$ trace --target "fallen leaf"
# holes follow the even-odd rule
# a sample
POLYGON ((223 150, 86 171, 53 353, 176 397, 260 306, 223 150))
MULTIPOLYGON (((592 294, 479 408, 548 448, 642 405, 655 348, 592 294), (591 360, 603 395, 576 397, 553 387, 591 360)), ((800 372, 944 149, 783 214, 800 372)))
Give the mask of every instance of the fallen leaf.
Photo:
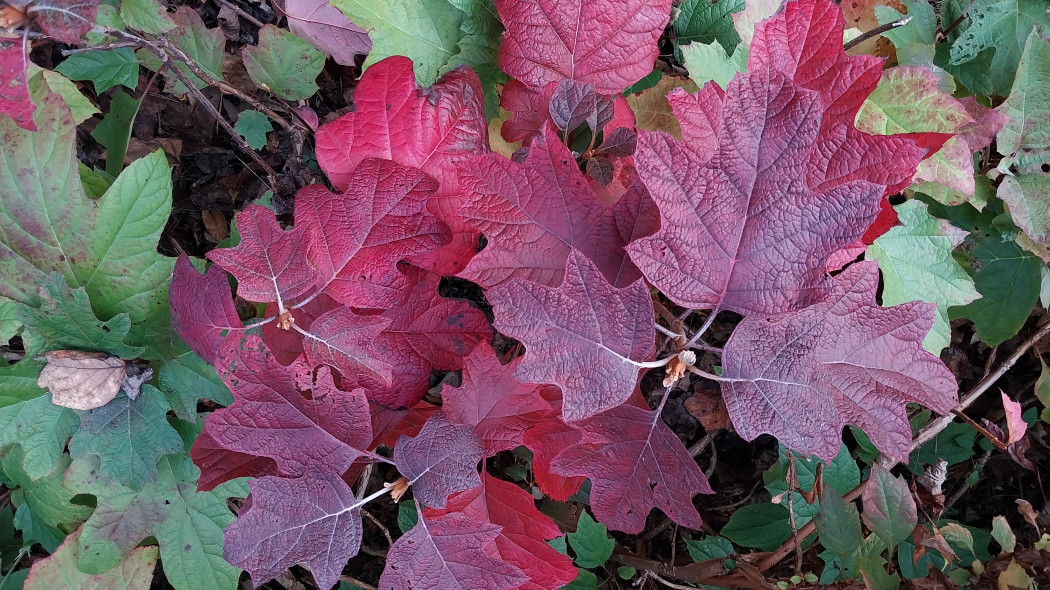
POLYGON ((1006 414, 1006 419, 1008 432, 1008 436, 1004 444, 1011 445, 1022 439, 1027 429, 1027 425, 1022 416, 1022 409, 1019 403, 1010 399, 1005 393, 1001 391, 1002 400, 1006 414))
POLYGON ((52 402, 57 405, 77 410, 89 410, 101 407, 116 397, 126 373, 126 362, 118 357, 106 354, 66 350, 56 350, 43 355, 47 363, 41 372, 37 385, 42 388, 49 388, 52 394, 52 402))
POLYGON ((1014 500, 1017 505, 1019 513, 1023 516, 1025 520, 1038 530, 1037 517, 1038 516, 1030 502, 1019 498, 1014 500))
POLYGON ((716 392, 698 387, 693 395, 684 401, 684 406, 687 411, 700 422, 705 431, 709 433, 724 429, 728 426, 729 420, 727 411, 720 395, 716 392))

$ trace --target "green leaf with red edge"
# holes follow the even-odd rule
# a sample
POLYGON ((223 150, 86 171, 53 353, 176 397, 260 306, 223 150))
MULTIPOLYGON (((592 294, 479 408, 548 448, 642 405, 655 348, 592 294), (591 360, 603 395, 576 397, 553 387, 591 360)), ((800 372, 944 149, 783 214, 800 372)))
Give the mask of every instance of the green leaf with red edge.
POLYGON ((43 31, 58 41, 72 44, 77 42, 94 27, 100 0, 34 0, 26 12, 27 16, 34 19, 43 31))
POLYGON ((917 523, 917 508, 907 484, 902 478, 893 475, 890 471, 878 464, 872 466, 868 484, 864 489, 862 496, 863 513, 862 518, 865 524, 886 544, 892 557, 893 550, 900 542, 910 537, 917 523))
POLYGON ((158 547, 147 546, 134 549, 115 566, 105 573, 92 575, 81 572, 78 566, 80 551, 80 529, 68 535, 58 550, 50 556, 33 564, 25 583, 24 590, 51 590, 57 588, 103 588, 111 590, 148 590, 153 582, 158 556, 158 547))

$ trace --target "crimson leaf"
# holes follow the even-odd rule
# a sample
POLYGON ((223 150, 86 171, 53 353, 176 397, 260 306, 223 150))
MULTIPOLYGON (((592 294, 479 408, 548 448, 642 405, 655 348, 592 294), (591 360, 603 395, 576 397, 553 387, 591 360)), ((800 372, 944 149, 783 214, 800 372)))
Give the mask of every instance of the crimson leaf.
POLYGON ((212 266, 202 277, 194 268, 188 257, 180 256, 176 263, 169 293, 172 310, 172 326, 192 350, 211 365, 220 365, 218 353, 224 338, 233 333, 237 339, 244 329, 233 303, 232 295, 226 275, 220 266, 212 266))
POLYGON ((75 43, 94 27, 97 11, 101 0, 36 0, 27 11, 27 15, 33 17, 43 31, 58 41, 65 43, 75 43))
POLYGON ((876 262, 863 262, 852 265, 832 280, 832 290, 827 299, 803 310, 766 319, 746 317, 732 334, 723 351, 723 394, 727 408, 740 435, 749 440, 767 432, 797 451, 829 459, 835 456, 840 445, 842 427, 850 423, 863 429, 883 454, 898 460, 907 457, 912 437, 905 404, 916 401, 944 415, 957 404, 957 387, 953 374, 939 359, 922 348, 922 342, 934 322, 934 305, 917 301, 883 309, 874 300, 879 280, 876 262))
POLYGON ((612 286, 593 263, 577 251, 570 250, 563 283, 557 288, 524 281, 511 281, 490 290, 497 330, 524 342, 527 351, 516 373, 518 379, 538 383, 555 383, 563 390, 562 414, 567 421, 580 420, 622 404, 630 395, 636 384, 641 362, 648 360, 654 348, 653 306, 648 287, 640 280, 622 288, 612 286))
POLYGON ((22 35, 12 35, 0 34, 0 113, 10 116, 20 127, 33 131, 37 129, 32 117, 34 107, 30 98, 26 68, 28 63, 28 56, 24 48, 24 40, 22 35))
POLYGON ((659 507, 676 522, 688 528, 697 529, 701 528, 701 518, 692 503, 692 496, 697 493, 713 493, 706 478, 680 440, 662 421, 658 412, 648 411, 629 405, 622 405, 574 425, 584 434, 580 441, 559 453, 552 463, 552 471, 563 475, 588 477, 591 481, 591 507, 599 521, 610 527, 632 534, 641 532, 651 507, 659 507))
POLYGON ((401 473, 409 480, 415 499, 429 506, 444 508, 449 494, 474 487, 480 484, 477 465, 484 455, 482 443, 471 427, 452 423, 443 413, 438 413, 429 418, 416 438, 403 436, 398 439, 394 452, 394 461, 401 473))
POLYGON ((524 436, 524 444, 533 454, 532 469, 535 480, 541 492, 553 500, 563 502, 577 492, 585 478, 576 476, 568 477, 553 473, 551 463, 561 451, 574 445, 581 439, 582 434, 579 430, 567 425, 558 417, 553 417, 527 430, 524 436))

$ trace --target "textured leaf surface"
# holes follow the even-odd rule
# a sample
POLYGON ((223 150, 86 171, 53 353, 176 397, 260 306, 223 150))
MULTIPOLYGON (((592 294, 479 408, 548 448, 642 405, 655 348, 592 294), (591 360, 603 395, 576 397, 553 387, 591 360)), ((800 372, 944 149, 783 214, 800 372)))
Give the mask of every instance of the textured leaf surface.
POLYGON ((276 95, 290 101, 307 99, 317 91, 316 78, 324 67, 324 55, 307 42, 288 31, 281 30, 271 24, 260 29, 258 46, 247 45, 242 50, 242 56, 245 68, 255 83, 261 87, 268 89, 276 95))
POLYGON ((650 73, 658 53, 657 41, 669 19, 670 2, 666 0, 651 2, 632 0, 617 4, 606 2, 557 2, 550 0, 531 2, 520 0, 497 0, 495 4, 507 32, 499 51, 500 67, 512 77, 530 86, 540 88, 564 78, 590 83, 601 94, 617 94, 650 73))
POLYGON ((153 546, 140 547, 133 550, 112 569, 102 574, 92 575, 86 574, 78 570, 80 529, 70 534, 54 554, 34 564, 24 586, 25 590, 49 590, 57 588, 77 588, 81 590, 148 590, 153 580, 159 550, 153 546))
POLYGON ((602 202, 589 185, 572 155, 558 137, 552 125, 546 125, 542 136, 533 140, 526 160, 522 165, 493 153, 472 159, 460 176, 461 189, 467 196, 460 212, 466 222, 485 235, 488 243, 460 275, 487 288, 515 280, 525 280, 553 287, 561 283, 570 250, 575 249, 595 263, 609 282, 620 288, 640 278, 640 273, 622 249, 634 239, 652 233, 657 228, 656 211, 649 196, 635 186, 612 205, 602 202))
POLYGON ((1033 32, 1027 39, 1016 77, 1007 100, 996 110, 1010 119, 997 137, 997 149, 1004 154, 1015 154, 1022 150, 1037 150, 1050 148, 1050 80, 1050 42, 1033 32))
POLYGON ((372 44, 366 32, 348 19, 344 13, 330 4, 328 0, 285 0, 283 4, 284 13, 288 20, 288 26, 292 33, 310 43, 333 58, 339 65, 350 66, 354 65, 356 56, 366 54, 370 51, 372 44))
POLYGON ((235 131, 242 136, 251 148, 256 149, 261 149, 266 145, 267 135, 273 128, 268 117, 259 111, 249 110, 240 113, 235 126, 235 131))
POLYGON ((452 513, 435 519, 421 518, 415 527, 396 541, 388 553, 387 566, 380 579, 379 590, 392 590, 412 587, 424 579, 428 587, 452 590, 471 590, 475 588, 490 590, 508 590, 526 583, 528 579, 522 570, 511 564, 491 556, 487 550, 499 536, 502 528, 494 523, 480 524, 461 514, 452 513))
POLYGON ((394 451, 394 461, 401 473, 408 479, 413 491, 414 498, 428 506, 444 509, 448 495, 452 493, 472 488, 481 484, 477 465, 484 455, 483 445, 472 427, 453 423, 442 413, 437 413, 427 420, 419 434, 413 438, 403 436, 398 439, 394 451))
POLYGON ((690 92, 696 92, 698 88, 695 83, 688 79, 664 75, 660 79, 656 85, 638 94, 632 94, 626 99, 636 117, 636 124, 639 129, 665 132, 678 139, 682 139, 682 132, 679 120, 682 116, 675 117, 668 102, 668 96, 675 88, 684 88, 690 92))
POLYGON ((229 334, 243 332, 243 327, 233 303, 233 299, 228 280, 221 267, 213 266, 201 277, 187 256, 179 256, 169 290, 172 312, 172 325, 189 347, 209 364, 218 365, 218 354, 223 339, 229 334))
MULTIPOLYGON (((100 112, 95 106, 81 91, 77 86, 66 77, 56 71, 46 70, 32 64, 27 71, 29 78, 30 97, 34 104, 41 104, 48 94, 57 94, 62 97, 71 111, 74 124, 78 125, 100 112)), ((104 189, 95 194, 89 194, 93 199, 104 193, 104 189)))
POLYGON ((578 491, 585 477, 567 477, 554 473, 551 465, 555 457, 563 450, 572 446, 582 438, 582 432, 567 425, 558 416, 546 420, 526 431, 523 444, 533 453, 532 470, 537 485, 542 492, 553 500, 563 502, 578 491))
POLYGON ((100 0, 38 0, 33 2, 27 13, 36 17, 36 22, 50 36, 63 43, 75 43, 94 26, 96 14, 100 0))
POLYGON ((991 78, 991 93, 1005 95, 1012 84, 1027 39, 1034 28, 1045 36, 1050 30, 1050 17, 1044 6, 1024 0, 978 0, 966 9, 968 26, 959 30, 951 47, 950 60, 952 64, 966 63, 976 58, 982 51, 992 49, 994 54, 988 67, 991 78))
MULTIPOLYGON (((21 469, 24 459, 22 449, 13 448, 5 453, 0 464, 3 468, 6 480, 12 484, 12 489, 22 488, 24 505, 40 523, 54 529, 71 530, 85 520, 92 512, 90 507, 71 503, 71 500, 77 492, 63 481, 63 475, 70 463, 68 455, 62 455, 57 462, 55 470, 35 480, 31 479, 28 474, 21 469)), ((16 526, 19 520, 16 515, 16 526)))
POLYGON ((99 457, 99 469, 101 476, 135 490, 157 480, 157 462, 162 455, 183 452, 183 442, 178 433, 168 423, 165 417, 169 407, 162 393, 151 385, 145 384, 136 400, 131 400, 126 394, 122 394, 104 406, 93 410, 79 412, 81 425, 69 444, 71 456, 75 458, 93 454, 99 457))
POLYGON ((183 347, 174 357, 163 362, 158 368, 157 373, 159 385, 175 415, 184 420, 195 421, 197 416, 197 403, 199 399, 207 399, 226 407, 234 402, 231 393, 218 376, 214 367, 210 365, 193 352, 183 347))
POLYGON ((568 541, 576 556, 576 563, 585 568, 602 568, 611 555, 615 547, 615 541, 608 536, 606 526, 597 522, 587 513, 582 512, 577 524, 577 530, 566 535, 568 541))
POLYGON ((946 221, 933 218, 920 201, 909 201, 896 208, 902 225, 891 229, 875 241, 865 254, 867 260, 877 259, 884 278, 882 301, 883 306, 892 306, 916 300, 937 304, 937 315, 932 329, 923 341, 923 347, 936 355, 949 343, 950 330, 947 311, 948 307, 968 304, 979 297, 972 280, 951 254, 961 243, 967 234, 946 221))
POLYGON ((700 515, 692 505, 692 496, 697 493, 713 493, 706 478, 682 443, 660 418, 659 414, 624 404, 575 425, 584 433, 579 442, 559 453, 552 463, 552 471, 564 475, 588 477, 592 483, 590 495, 592 509, 599 520, 610 527, 633 534, 641 531, 651 508, 658 507, 676 522, 691 529, 698 529, 701 525, 700 515))
POLYGON ((77 415, 71 410, 51 403, 51 395, 37 385, 37 380, 44 363, 30 357, 12 365, 0 366, 0 446, 0 450, 14 444, 22 448, 22 468, 32 480, 36 480, 54 471, 63 453, 66 442, 77 429, 79 422, 77 415))
POLYGON ((56 70, 73 80, 91 80, 97 93, 101 93, 117 85, 122 85, 133 90, 138 85, 139 61, 134 52, 131 48, 125 47, 112 50, 104 50, 72 55, 58 66, 56 70))
POLYGON ((1008 205, 1011 218, 1027 235, 1037 242, 1044 242, 1050 234, 1050 174, 1042 173, 1032 173, 1013 176, 1005 176, 1001 182, 997 195, 1008 205))
POLYGON ((554 522, 535 507, 534 499, 529 493, 515 485, 498 479, 486 473, 483 477, 482 485, 453 495, 449 499, 446 509, 442 511, 430 508, 424 509, 424 517, 430 519, 449 513, 458 513, 478 523, 490 523, 503 528, 495 540, 495 557, 518 568, 528 577, 528 581, 519 586, 522 590, 539 590, 549 588, 560 588, 575 579, 576 569, 568 557, 552 548, 546 541, 559 536, 561 532, 554 522))
POLYGON ((771 433, 785 445, 803 453, 831 459, 839 450, 841 429, 846 423, 861 427, 881 452, 896 458, 907 457, 912 435, 905 411, 905 402, 918 402, 943 414, 951 410, 957 402, 957 386, 952 372, 920 345, 933 322, 934 311, 929 304, 914 301, 890 308, 879 308, 874 301, 879 275, 874 262, 854 264, 834 279, 832 292, 827 299, 804 310, 767 319, 747 318, 737 327, 724 350, 723 393, 728 411, 741 436, 749 440, 761 433, 771 433))
POLYGON ((872 465, 869 484, 865 488, 862 495, 863 512, 862 516, 865 523, 889 548, 891 553, 896 545, 910 536, 917 523, 917 512, 916 505, 906 482, 901 478, 895 476, 880 465, 872 465))
POLYGON ((530 282, 510 281, 489 291, 498 330, 523 342, 528 350, 515 374, 520 380, 537 383, 555 383, 563 390, 562 414, 567 421, 580 420, 622 404, 634 389, 638 376, 639 362, 649 360, 653 350, 655 334, 652 322, 652 301, 647 287, 641 280, 621 289, 611 286, 595 265, 579 253, 570 252, 563 283, 557 289, 530 282))
POLYGON ((320 588, 330 588, 336 584, 347 561, 358 552, 362 536, 360 509, 349 509, 357 502, 352 491, 339 475, 324 469, 310 469, 301 477, 293 479, 268 476, 251 481, 250 501, 225 532, 226 543, 224 556, 232 564, 249 572, 255 585, 262 585, 296 564, 309 568, 320 588))
POLYGON ((149 0, 120 0, 120 17, 129 27, 150 33, 158 34, 166 32, 174 28, 175 24, 167 14, 166 7, 149 0))
POLYGON ((9 35, 4 33, 0 38, 0 114, 5 114, 11 117, 15 123, 29 130, 36 130, 36 125, 33 120, 34 106, 30 99, 27 71, 28 57, 23 47, 24 41, 22 34, 9 35))
POLYGON ((523 444, 525 430, 544 421, 554 413, 550 405, 541 395, 540 390, 546 386, 530 383, 523 383, 514 377, 515 370, 520 364, 520 357, 505 365, 501 364, 489 345, 484 343, 477 346, 463 362, 462 385, 456 389, 447 387, 442 390, 443 405, 442 410, 453 423, 472 425, 484 444, 485 457, 492 456, 501 451, 510 450, 523 444))

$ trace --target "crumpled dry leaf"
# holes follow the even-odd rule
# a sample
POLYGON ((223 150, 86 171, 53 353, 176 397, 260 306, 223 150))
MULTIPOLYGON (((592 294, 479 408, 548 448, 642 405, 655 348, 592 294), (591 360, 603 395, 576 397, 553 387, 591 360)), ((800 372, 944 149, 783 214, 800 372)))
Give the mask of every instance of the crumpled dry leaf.
POLYGON ((91 410, 105 405, 117 396, 121 388, 133 400, 137 398, 142 384, 152 378, 153 372, 151 368, 131 364, 120 358, 104 353, 69 350, 56 350, 42 355, 46 363, 38 379, 38 387, 49 389, 52 394, 52 402, 57 405, 77 410, 91 410))
POLYGON ((698 386, 694 394, 684 401, 684 406, 687 411, 700 422, 705 431, 709 433, 724 429, 728 426, 729 420, 727 410, 721 397, 718 393, 698 386))

